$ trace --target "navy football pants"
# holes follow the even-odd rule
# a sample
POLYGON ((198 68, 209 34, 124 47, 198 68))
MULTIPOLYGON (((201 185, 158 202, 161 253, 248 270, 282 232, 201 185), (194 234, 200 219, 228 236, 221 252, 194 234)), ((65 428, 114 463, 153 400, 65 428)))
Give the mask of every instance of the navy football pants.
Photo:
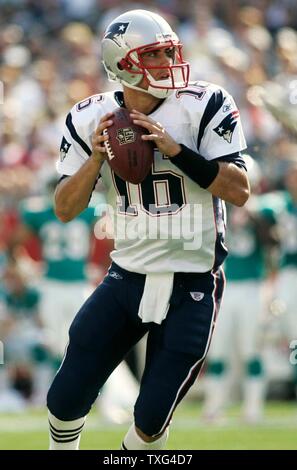
POLYGON ((144 288, 145 276, 124 270, 113 263, 107 276, 81 308, 74 320, 69 331, 70 342, 63 362, 50 388, 48 395, 48 407, 53 415, 62 420, 73 420, 84 416, 88 413, 100 390, 112 372, 133 346, 148 331, 148 335, 145 370, 141 381, 140 392, 135 405, 134 414, 136 426, 148 435, 156 435, 164 431, 170 420, 174 409, 184 396, 197 377, 209 347, 214 322, 223 293, 224 281, 222 270, 213 273, 199 274, 175 273, 173 291, 167 316, 160 326, 154 323, 142 323, 138 315, 138 309, 144 288))

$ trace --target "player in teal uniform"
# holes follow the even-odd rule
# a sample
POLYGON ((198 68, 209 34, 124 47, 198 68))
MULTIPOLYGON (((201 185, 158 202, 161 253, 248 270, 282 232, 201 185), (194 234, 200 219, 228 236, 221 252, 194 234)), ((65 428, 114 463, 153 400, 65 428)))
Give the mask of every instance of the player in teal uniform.
POLYGON ((46 384, 43 383, 44 373, 44 364, 47 359, 47 351, 44 340, 41 320, 39 315, 40 311, 40 295, 37 289, 30 284, 23 273, 17 265, 13 263, 9 263, 6 268, 3 275, 3 290, 2 294, 3 308, 0 318, 0 324, 1 338, 5 345, 5 369, 2 374, 6 379, 6 387, 4 387, 4 398, 2 394, 2 405, 10 395, 9 406, 13 407, 18 405, 20 397, 15 403, 16 399, 11 390, 12 384, 16 387, 22 387, 20 390, 26 399, 30 400, 30 403, 35 403, 43 389, 43 396, 44 396, 46 384))
POLYGON ((73 316, 72 309, 76 306, 81 304, 90 289, 86 271, 91 249, 92 228, 96 221, 95 214, 95 208, 92 204, 82 212, 76 220, 67 225, 60 222, 55 216, 53 204, 53 191, 58 177, 51 177, 47 184, 47 194, 28 198, 22 201, 19 208, 21 223, 10 243, 10 251, 14 252, 12 256, 16 256, 15 247, 23 244, 35 234, 40 242, 43 274, 39 286, 41 293, 41 314, 42 320, 50 335, 51 345, 58 359, 62 357, 67 341, 67 331, 73 316))
MULTIPOLYGON (((229 230, 227 240, 229 255, 225 263, 225 274, 228 281, 223 304, 218 320, 209 354, 208 373, 206 383, 206 398, 204 406, 204 414, 206 418, 211 420, 221 417, 229 395, 228 387, 230 375, 230 369, 234 359, 234 353, 238 353, 243 367, 244 380, 243 385, 243 414, 245 419, 250 422, 259 421, 262 415, 264 398, 264 374, 258 341, 260 315, 263 310, 262 299, 262 287, 266 272, 266 254, 269 248, 275 244, 271 231, 274 221, 269 208, 264 206, 261 201, 261 197, 254 194, 245 208, 230 207, 228 212, 229 230)), ((257 164, 249 157, 245 156, 254 193, 260 178, 260 170, 257 164)))
MULTIPOLYGON (((297 162, 290 162, 285 178, 285 186, 286 190, 278 193, 279 203, 281 209, 278 218, 278 222, 280 242, 280 255, 281 253, 279 278, 276 290, 276 295, 283 303, 285 307, 285 313, 283 317, 283 326, 289 343, 289 347, 296 348, 297 332, 297 296, 296 292, 297 280, 297 162)), ((293 364, 294 382, 297 395, 297 371, 296 364, 293 364)), ((288 356, 293 351, 289 349, 288 356)))
POLYGON ((58 360, 62 358, 68 339, 68 329, 73 317, 73 309, 77 309, 85 299, 90 290, 86 270, 91 248, 92 227, 95 221, 94 212, 94 207, 88 207, 81 213, 77 219, 65 225, 56 218, 51 200, 46 197, 35 197, 23 201, 21 208, 21 218, 24 225, 22 229, 24 235, 36 234, 41 242, 42 258, 44 265, 44 275, 41 282, 40 289, 42 294, 41 303, 41 314, 42 320, 50 336, 50 344, 58 360))

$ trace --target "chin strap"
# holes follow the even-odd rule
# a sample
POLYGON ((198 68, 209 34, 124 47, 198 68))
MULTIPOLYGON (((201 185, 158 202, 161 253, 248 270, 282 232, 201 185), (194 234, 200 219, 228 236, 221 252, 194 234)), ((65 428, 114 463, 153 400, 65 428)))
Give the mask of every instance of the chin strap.
POLYGON ((157 98, 163 99, 168 97, 173 93, 174 89, 162 89, 156 88, 149 86, 147 90, 136 86, 137 85, 132 85, 123 80, 120 80, 120 84, 121 83, 127 87, 154 96, 157 98))
POLYGON ((171 79, 155 80, 150 73, 146 70, 147 78, 149 79, 149 83, 148 92, 154 96, 158 98, 165 98, 169 96, 173 93, 174 89, 172 87, 172 83, 171 79))
POLYGON ((163 99, 169 97, 174 91, 174 89, 160 89, 149 86, 148 91, 148 93, 158 98, 163 99))

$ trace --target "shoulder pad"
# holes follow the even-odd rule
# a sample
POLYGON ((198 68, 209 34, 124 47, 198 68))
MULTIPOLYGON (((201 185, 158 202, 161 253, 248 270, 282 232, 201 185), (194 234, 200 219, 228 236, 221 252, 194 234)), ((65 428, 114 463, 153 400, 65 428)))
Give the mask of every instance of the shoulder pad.
POLYGON ((81 101, 74 105, 66 119, 66 124, 68 122, 67 128, 72 127, 74 131, 70 134, 77 134, 90 146, 90 138, 97 127, 102 116, 109 112, 112 112, 117 106, 117 105, 114 99, 114 92, 106 92, 108 93, 99 94, 91 96, 82 101, 81 101))

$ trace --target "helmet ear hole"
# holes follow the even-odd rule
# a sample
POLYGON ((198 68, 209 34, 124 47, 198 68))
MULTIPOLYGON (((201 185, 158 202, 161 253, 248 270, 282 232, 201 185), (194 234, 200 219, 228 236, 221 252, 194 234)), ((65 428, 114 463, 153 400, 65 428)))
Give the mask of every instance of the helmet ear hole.
POLYGON ((123 70, 128 70, 132 69, 133 65, 130 61, 125 58, 122 58, 117 64, 118 69, 122 71, 123 70))

